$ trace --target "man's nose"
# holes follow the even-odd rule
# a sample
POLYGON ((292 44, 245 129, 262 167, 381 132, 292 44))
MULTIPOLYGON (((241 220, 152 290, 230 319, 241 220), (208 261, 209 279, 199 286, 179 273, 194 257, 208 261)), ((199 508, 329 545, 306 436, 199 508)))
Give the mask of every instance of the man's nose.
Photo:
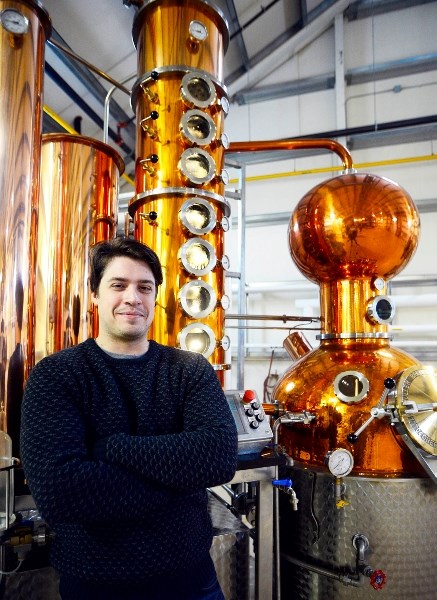
POLYGON ((136 287, 137 286, 127 286, 124 292, 124 301, 125 301, 129 303, 137 303, 135 304, 141 303, 141 300, 140 295, 136 287))

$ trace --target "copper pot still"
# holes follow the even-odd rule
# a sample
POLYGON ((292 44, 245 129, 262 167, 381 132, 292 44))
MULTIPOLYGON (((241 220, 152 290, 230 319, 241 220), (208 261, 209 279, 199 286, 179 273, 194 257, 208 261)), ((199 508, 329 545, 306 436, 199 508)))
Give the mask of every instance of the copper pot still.
POLYGON ((44 134, 42 140, 41 163, 41 188, 38 224, 38 260, 36 284, 35 360, 98 335, 98 314, 91 302, 88 283, 88 251, 96 243, 115 237, 117 224, 118 188, 119 178, 124 170, 124 162, 113 148, 94 139, 75 134, 44 134))
MULTIPOLYGON (((296 206, 289 225, 289 245, 292 258, 303 274, 320 286, 321 328, 319 348, 311 349, 299 339, 286 342, 294 362, 279 380, 273 395, 291 413, 311 413, 315 418, 311 422, 280 426, 279 441, 295 464, 290 471, 300 503, 296 512, 282 505, 281 528, 282 552, 287 561, 282 572, 283 593, 294 600, 363 599, 373 592, 367 580, 360 583, 353 578, 354 589, 341 583, 340 572, 354 572, 356 553, 351 543, 355 536, 365 534, 371 543, 368 558, 373 569, 381 569, 387 577, 382 596, 395 600, 420 599, 435 589, 437 562, 427 553, 427 573, 411 576, 411 554, 424 554, 428 532, 433 529, 437 515, 437 486, 428 476, 398 428, 392 426, 387 418, 370 418, 372 409, 378 405, 390 380, 399 385, 423 370, 421 364, 412 356, 390 345, 389 325, 393 319, 395 307, 387 292, 389 280, 400 272, 414 254, 419 240, 419 214, 409 194, 394 182, 374 175, 349 173, 326 181, 310 190, 296 206), (352 457, 353 469, 343 477, 328 472, 329 457, 339 451, 352 457), (405 511, 407 505, 415 507, 412 523, 405 511)), ((432 410, 426 412, 429 444, 426 452, 433 451, 437 438, 435 419, 432 410)), ((436 394, 435 375, 430 389, 436 394)), ((421 424, 417 417, 416 430, 421 424)))
POLYGON ((164 282, 158 294, 155 318, 150 331, 150 337, 161 343, 201 353, 212 363, 221 381, 230 365, 226 363, 225 354, 229 344, 224 332, 224 311, 229 303, 225 293, 225 272, 230 266, 224 248, 224 233, 229 227, 229 205, 224 196, 226 173, 223 168, 225 149, 228 145, 223 123, 230 107, 223 82, 223 59, 229 40, 227 22, 219 9, 202 0, 152 0, 143 4, 134 19, 133 36, 138 55, 138 78, 132 90, 132 105, 137 118, 136 169, 136 193, 129 206, 129 211, 134 223, 134 237, 153 248, 160 256, 164 272, 164 282))
POLYGON ((47 13, 36 1, 0 1, 0 11, 9 10, 12 23, 19 14, 18 31, 9 30, 4 26, 0 26, 0 116, 1 120, 0 161, 3 169, 0 184, 0 376, 1 428, 12 437, 14 457, 18 455, 18 446, 21 404, 24 382, 34 362, 35 306, 34 302, 36 258, 36 244, 41 125, 42 121, 42 92, 45 43, 51 32, 51 24, 47 13))
POLYGON ((355 472, 365 475, 397 476, 422 473, 416 461, 398 440, 386 421, 377 420, 366 428, 354 447, 346 437, 368 419, 371 408, 377 405, 384 388, 384 379, 395 376, 406 368, 419 363, 410 355, 390 346, 388 327, 394 315, 394 306, 387 295, 387 281, 400 272, 414 254, 419 238, 419 215, 408 193, 390 180, 370 174, 349 174, 331 179, 308 192, 296 207, 289 226, 289 244, 292 258, 305 276, 320 285, 321 317, 320 346, 303 356, 283 376, 275 389, 275 399, 283 403, 289 411, 304 410, 315 412, 316 418, 310 426, 300 425, 282 432, 283 442, 292 457, 306 465, 324 467, 326 454, 339 446, 349 448, 354 457, 355 472))

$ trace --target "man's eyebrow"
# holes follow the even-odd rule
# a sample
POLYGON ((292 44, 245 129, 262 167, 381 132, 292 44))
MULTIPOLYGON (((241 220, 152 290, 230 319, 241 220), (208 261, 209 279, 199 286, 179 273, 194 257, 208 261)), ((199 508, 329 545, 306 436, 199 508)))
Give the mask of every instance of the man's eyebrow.
MULTIPOLYGON (((119 277, 113 277, 108 280, 108 282, 126 282, 131 281, 129 278, 119 277)), ((155 285, 155 281, 152 279, 140 279, 142 280, 137 280, 136 283, 145 284, 151 284, 155 285)))

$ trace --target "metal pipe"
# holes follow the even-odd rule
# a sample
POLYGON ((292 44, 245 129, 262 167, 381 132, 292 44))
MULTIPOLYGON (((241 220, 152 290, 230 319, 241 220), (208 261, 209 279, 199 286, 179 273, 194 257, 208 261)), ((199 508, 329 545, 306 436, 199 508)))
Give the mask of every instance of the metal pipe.
POLYGON ((285 323, 289 321, 307 321, 313 322, 320 321, 320 317, 288 316, 290 315, 260 315, 238 314, 228 314, 224 316, 226 319, 249 320, 264 320, 281 321, 285 323))
POLYGON ((348 150, 341 144, 332 139, 322 138, 316 139, 291 139, 271 141, 255 141, 237 142, 231 143, 227 153, 240 152, 252 152, 263 151, 286 150, 296 150, 320 148, 324 148, 337 154, 341 160, 346 171, 350 171, 354 168, 352 158, 348 150))
MULTIPOLYGON (((104 107, 104 114, 103 137, 103 142, 108 144, 109 113, 110 113, 109 109, 110 103, 111 98, 116 89, 120 89, 120 87, 116 85, 113 85, 108 92, 105 98, 104 107)), ((130 76, 123 79, 121 83, 125 83, 136 76, 136 73, 130 76)))
POLYGON ((119 89, 123 91, 128 95, 130 95, 130 91, 110 76, 93 65, 64 46, 52 38, 46 41, 51 44, 72 58, 76 60, 84 65, 91 70, 112 84, 119 89))
MULTIPOLYGON (((99 128, 103 128, 103 120, 83 99, 53 68, 48 64, 46 62, 45 69, 46 73, 79 107, 83 109, 86 114, 97 124, 99 128)), ((119 144, 119 138, 118 134, 111 130, 109 130, 109 134, 112 140, 119 144)), ((121 143, 120 146, 128 155, 131 155, 132 151, 125 143, 121 143)))
POLYGON ((240 520, 240 515, 238 511, 222 497, 214 490, 211 488, 207 488, 207 491, 213 496, 222 504, 236 517, 240 520))
POLYGON ((305 561, 297 559, 287 554, 283 553, 280 555, 289 562, 297 566, 326 577, 337 580, 346 585, 350 585, 354 587, 360 587, 364 585, 365 579, 364 575, 358 572, 358 579, 354 579, 347 575, 325 568, 313 565, 305 561))

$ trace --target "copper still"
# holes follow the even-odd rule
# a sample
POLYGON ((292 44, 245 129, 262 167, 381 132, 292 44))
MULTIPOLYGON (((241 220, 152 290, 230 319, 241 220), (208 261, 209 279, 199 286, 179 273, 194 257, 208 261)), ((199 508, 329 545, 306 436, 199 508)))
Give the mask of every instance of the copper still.
POLYGON ((320 347, 310 350, 303 343, 288 342, 293 360, 301 350, 301 357, 283 374, 272 395, 288 412, 311 415, 311 420, 281 427, 279 440, 294 463, 291 473, 300 504, 296 513, 282 506, 281 527, 282 550, 284 559, 282 584, 288 600, 368 598, 369 586, 350 577, 348 583, 357 589, 345 587, 345 565, 353 563, 357 535, 369 540, 373 561, 378 561, 381 568, 368 575, 375 590, 385 586, 382 595, 393 599, 432 598, 428 591, 436 587, 437 559, 427 554, 430 569, 427 578, 411 576, 410 555, 421 549, 437 517, 437 490, 433 464, 437 451, 437 429, 432 402, 437 400, 436 373, 428 370, 409 354, 390 346, 389 325, 396 309, 388 293, 388 283, 407 263, 414 253, 419 239, 419 218, 417 210, 408 193, 390 180, 373 175, 349 173, 326 181, 308 192, 294 210, 289 227, 289 244, 292 258, 304 275, 320 285, 321 322, 320 347), (401 515, 408 503, 415 506, 416 519, 413 526, 400 525, 401 533, 391 521, 393 514, 401 515), (417 376, 427 377, 419 400, 417 381, 412 383, 417 376))
POLYGON ((224 251, 224 233, 229 227, 229 205, 223 196, 227 175, 223 169, 224 151, 228 144, 223 123, 230 107, 223 82, 223 57, 229 42, 228 26, 220 11, 202 0, 179 1, 173 0, 150 0, 142 5, 134 20, 133 37, 138 53, 138 78, 132 90, 132 103, 137 120, 136 169, 136 194, 130 203, 129 212, 134 221, 134 237, 158 251, 163 266, 164 282, 158 295, 155 318, 149 335, 158 342, 199 352, 209 359, 221 380, 229 366, 225 360, 225 351, 229 346, 229 340, 224 331, 224 311, 230 302, 225 293, 225 272, 230 266, 224 251))
POLYGON ((47 355, 96 336, 98 332, 98 316, 91 302, 88 285, 88 251, 95 243, 115 237, 117 224, 118 188, 119 176, 124 172, 124 164, 117 152, 110 147, 94 139, 79 135, 61 134, 44 134, 42 140, 41 163, 41 193, 38 223, 38 257, 36 290, 35 360, 39 360, 47 355))
POLYGON ((38 190, 42 112, 42 91, 45 41, 51 32, 51 24, 47 13, 38 3, 31 0, 6 2, 2 0, 0 6, 3 16, 3 24, 0 28, 0 112, 1 120, 0 163, 2 167, 2 176, 0 180, 0 338, 0 380, 1 426, 13 439, 13 455, 17 457, 21 404, 24 383, 34 361, 35 314, 34 309, 38 199, 38 190))

